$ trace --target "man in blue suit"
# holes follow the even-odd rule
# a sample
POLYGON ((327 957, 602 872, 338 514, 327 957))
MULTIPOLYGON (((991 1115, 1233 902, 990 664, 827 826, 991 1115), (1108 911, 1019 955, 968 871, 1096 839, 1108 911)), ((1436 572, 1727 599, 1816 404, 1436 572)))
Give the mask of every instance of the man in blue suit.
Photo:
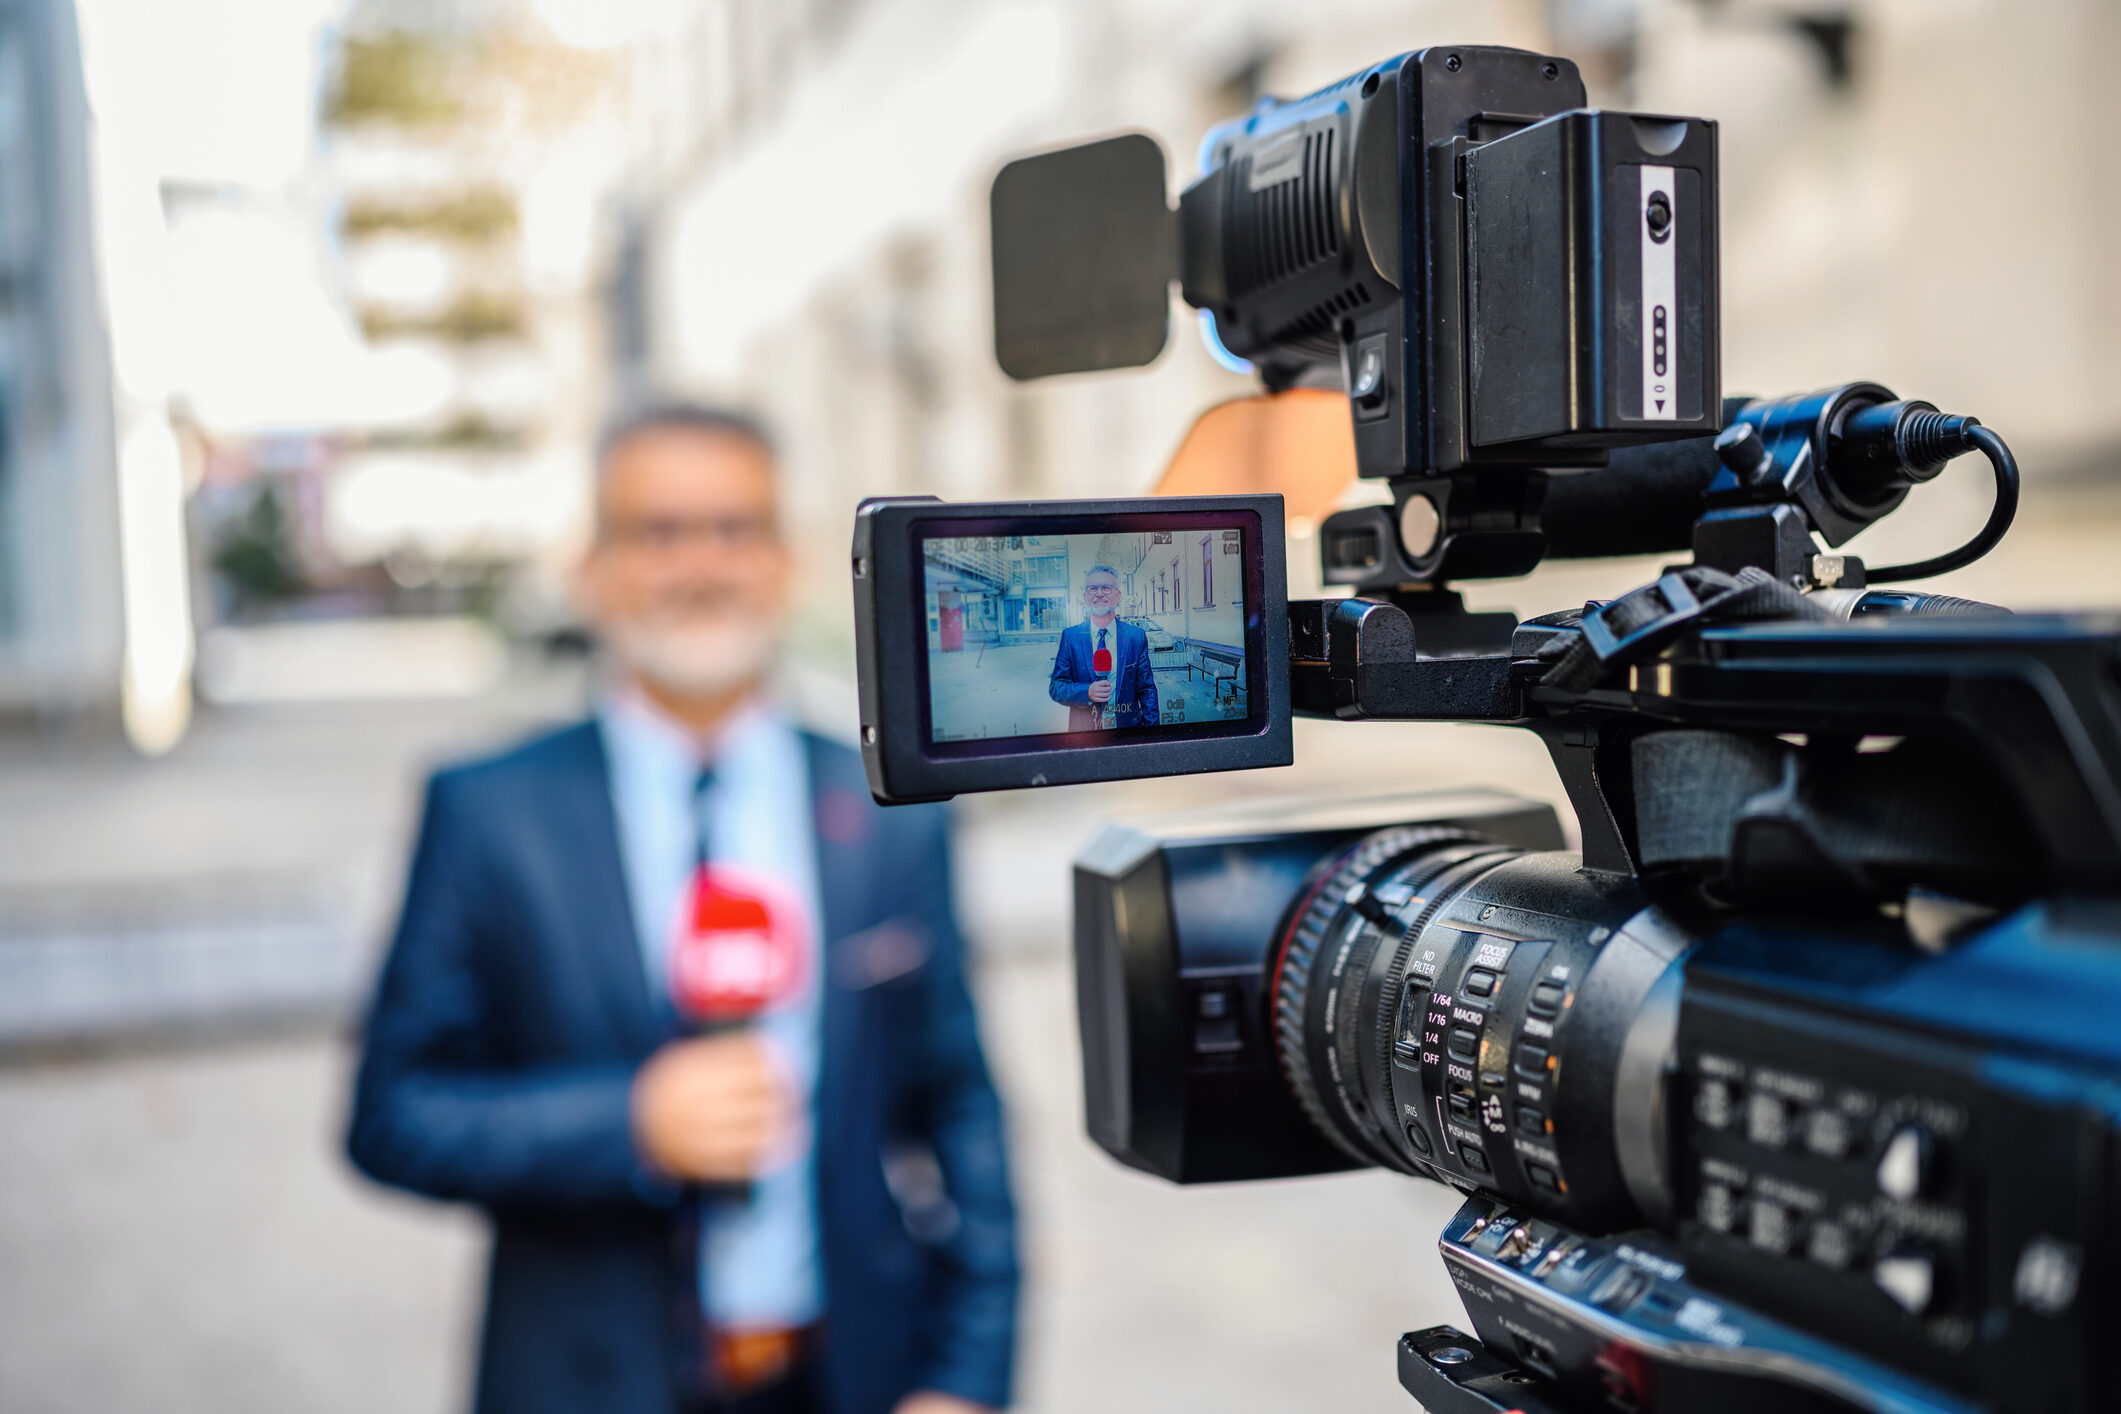
POLYGON ((1120 621, 1116 615, 1121 592, 1118 573, 1110 566, 1099 564, 1085 572, 1083 595, 1087 621, 1067 626, 1060 638, 1050 678, 1049 695, 1056 702, 1069 707, 1069 731, 1158 724, 1159 708, 1147 634, 1140 626, 1120 621), (1102 649, 1113 654, 1110 673, 1097 672, 1095 654, 1102 649))
POLYGON ((1009 1400, 1018 1270, 1000 1111, 977 1037, 953 915, 944 819, 936 807, 901 807, 882 817, 853 752, 797 730, 763 689, 787 593, 789 560, 776 528, 772 450, 754 423, 705 409, 667 406, 620 423, 601 448, 597 537, 581 586, 618 669, 593 719, 432 779, 398 930, 368 1020, 347 1145, 354 1162, 377 1181, 485 1208, 495 1231, 475 1405, 496 1414, 972 1414, 1009 1400), (718 879, 745 880, 801 955, 787 987, 746 1025, 688 1028, 671 999, 671 951, 698 940, 692 901, 718 879))

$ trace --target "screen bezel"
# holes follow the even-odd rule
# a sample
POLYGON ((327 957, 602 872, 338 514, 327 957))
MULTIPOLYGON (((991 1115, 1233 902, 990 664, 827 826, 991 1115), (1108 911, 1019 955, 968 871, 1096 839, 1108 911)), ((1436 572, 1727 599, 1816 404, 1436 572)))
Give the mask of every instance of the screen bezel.
POLYGON ((928 497, 873 499, 858 508, 852 550, 861 748, 873 796, 886 803, 941 799, 960 793, 1287 765, 1294 761, 1289 692, 1286 557, 1282 498, 1277 494, 1030 502, 947 503, 928 497), (923 539, 995 532, 988 526, 1007 526, 1010 534, 1087 534, 1119 529, 1235 528, 1243 531, 1248 717, 1229 721, 934 743, 927 671, 928 640, 923 539))
POLYGON ((1241 537, 1239 559, 1242 571, 1243 645, 1247 714, 1244 718, 1082 731, 938 741, 934 737, 932 682, 925 650, 919 688, 923 751, 932 759, 943 760, 1113 746, 1135 741, 1199 740, 1256 735, 1264 723, 1267 709, 1258 653, 1263 643, 1264 625, 1255 607, 1264 601, 1264 583, 1256 545, 1263 528, 1257 511, 1235 509, 1225 512, 1149 512, 1098 518, 1095 527, 1068 529, 1070 522, 1081 526, 1085 517, 1010 517, 971 521, 952 519, 918 521, 909 527, 915 558, 923 570, 907 587, 926 650, 926 607, 925 544, 928 540, 985 536, 1055 536, 1163 531, 1238 530, 1241 537))

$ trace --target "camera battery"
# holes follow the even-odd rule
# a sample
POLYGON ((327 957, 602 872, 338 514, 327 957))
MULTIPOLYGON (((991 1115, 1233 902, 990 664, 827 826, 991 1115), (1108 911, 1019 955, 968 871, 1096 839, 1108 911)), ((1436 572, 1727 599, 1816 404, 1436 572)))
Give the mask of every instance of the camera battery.
POLYGON ((1716 130, 1712 121, 1575 109, 1469 150, 1464 173, 1470 439, 1477 448, 1535 445, 1577 449, 1715 432, 1720 425, 1716 242, 1716 130))

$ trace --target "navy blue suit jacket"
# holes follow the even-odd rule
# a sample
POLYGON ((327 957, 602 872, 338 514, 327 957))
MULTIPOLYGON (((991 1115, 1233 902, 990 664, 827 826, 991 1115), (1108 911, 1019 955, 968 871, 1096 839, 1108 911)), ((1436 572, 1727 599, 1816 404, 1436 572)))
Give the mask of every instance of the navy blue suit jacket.
MULTIPOLYGON (((1115 726, 1156 725, 1160 716, 1148 638, 1143 627, 1115 617, 1108 645, 1115 651, 1113 693, 1110 700, 1115 726)), ((1087 690, 1097 676, 1093 668, 1094 628, 1086 621, 1068 626, 1061 634, 1048 689, 1053 700, 1070 707, 1070 730, 1090 730, 1095 728, 1094 711, 1087 690)))
MULTIPOLYGON (((623 876, 601 733, 584 723, 432 779, 399 927, 369 1016, 347 1143, 354 1164, 377 1181, 486 1208, 496 1230, 478 1367, 478 1410, 668 1414, 679 1406, 682 1342, 676 1297, 686 1268, 672 1193, 642 1172, 630 1133, 629 1091, 637 1066, 672 1033, 649 992, 623 876)), ((853 751, 806 736, 817 819, 825 978, 817 1107, 819 1215, 828 1304, 824 1379, 834 1414, 883 1414, 906 1392, 928 1387, 999 1407, 1010 1394, 1018 1268, 999 1105, 979 1045, 951 903, 944 817, 938 807, 876 807, 853 751), (955 1209, 915 1238, 885 1179, 888 1157, 932 1151, 955 1209)))

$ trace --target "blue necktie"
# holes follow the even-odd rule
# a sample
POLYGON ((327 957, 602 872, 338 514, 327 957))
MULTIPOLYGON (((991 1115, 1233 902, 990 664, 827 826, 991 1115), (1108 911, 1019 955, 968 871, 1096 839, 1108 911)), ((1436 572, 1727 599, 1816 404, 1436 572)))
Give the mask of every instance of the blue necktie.
MULTIPOLYGON (((673 1354, 676 1360, 681 1388, 693 1391, 712 1388, 714 1376, 713 1336, 701 1297, 701 1266, 702 1230, 714 1205, 743 1202, 746 1195, 741 1185, 711 1196, 698 1185, 686 1184, 680 1194, 671 1230, 672 1274, 675 1278, 673 1354)), ((714 782, 714 768, 703 765, 694 781, 692 797, 696 835, 695 872, 706 867, 710 859, 709 803, 714 782)), ((682 1032, 695 1035, 720 1029, 681 1024, 682 1032)))
POLYGON ((693 804, 697 836, 696 865, 703 866, 710 861, 710 839, 708 807, 710 794, 715 782, 715 774, 712 765, 700 767, 693 789, 693 804))

